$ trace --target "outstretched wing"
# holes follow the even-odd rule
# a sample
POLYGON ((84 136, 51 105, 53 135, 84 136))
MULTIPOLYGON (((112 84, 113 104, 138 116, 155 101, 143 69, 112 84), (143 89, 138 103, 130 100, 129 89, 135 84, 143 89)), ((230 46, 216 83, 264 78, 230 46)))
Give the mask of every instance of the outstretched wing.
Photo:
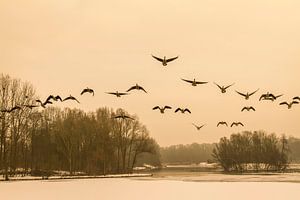
POLYGON ((119 95, 128 95, 130 93, 119 93, 119 95))
POLYGON ((137 89, 137 87, 135 86, 133 86, 126 91, 128 92, 132 90, 137 89))
POLYGON ((204 82, 196 81, 196 84, 205 84, 209 82, 204 82))
POLYGON ((185 110, 184 108, 184 112, 187 112, 191 114, 191 111, 190 110, 186 108, 185 110))
POLYGON ((163 62, 163 59, 155 56, 153 54, 152 57, 161 62, 163 62))
POLYGON ((193 83, 193 81, 185 79, 180 79, 182 80, 189 83, 193 83))
POLYGON ((291 104, 299 104, 299 102, 297 101, 292 101, 291 104))
POLYGON ((124 115, 123 117, 127 119, 129 119, 133 120, 135 119, 129 116, 124 115))
POLYGON ((236 124, 239 125, 244 126, 243 123, 239 122, 236 124))
POLYGON ((241 111, 242 112, 247 109, 247 107, 243 107, 241 111))
POLYGON ((218 84, 214 82, 214 84, 218 86, 219 89, 222 89, 222 87, 218 84))
POLYGON ((236 91, 237 93, 245 97, 246 97, 246 94, 244 94, 240 92, 236 91))
POLYGON ((147 93, 145 89, 143 87, 139 86, 140 89, 146 93, 147 93))
POLYGON ((116 95, 118 94, 114 92, 106 92, 107 94, 116 95))
POLYGON ((278 105, 290 105, 286 102, 282 102, 278 105))
POLYGON ((259 89, 257 89, 257 90, 249 94, 249 96, 250 96, 256 93, 259 89))
POLYGON ((267 98, 265 97, 268 95, 264 94, 260 96, 259 100, 260 102, 263 98, 267 98))
POLYGON ((181 108, 177 108, 175 111, 176 114, 178 111, 182 111, 182 109, 181 108))
POLYGON ((58 94, 55 98, 56 100, 60 100, 62 103, 62 99, 58 94))
POLYGON ((166 62, 170 62, 178 58, 178 56, 176 57, 170 58, 166 60, 166 62))
POLYGON ((233 122, 230 127, 234 126, 232 125, 238 125, 234 122, 233 122))
POLYGON ((164 106, 164 109, 172 109, 172 107, 168 106, 164 106))
POLYGON ((84 93, 88 92, 88 89, 83 89, 81 93, 79 94, 83 95, 84 93))
POLYGON ((234 85, 236 83, 232 83, 234 84, 229 85, 224 88, 225 90, 234 85))
POLYGON ((254 111, 256 111, 254 107, 250 106, 252 107, 248 108, 254 111))
POLYGON ((49 95, 47 99, 46 98, 46 102, 51 100, 52 98, 52 100, 56 101, 55 97, 53 95, 49 95))
POLYGON ((297 96, 292 99, 294 100, 300 100, 300 97, 298 96, 297 96))
POLYGON ((156 106, 152 108, 154 110, 159 109, 159 106, 156 106))
POLYGON ((273 99, 276 99, 284 95, 282 94, 280 95, 274 96, 275 98, 273 99))

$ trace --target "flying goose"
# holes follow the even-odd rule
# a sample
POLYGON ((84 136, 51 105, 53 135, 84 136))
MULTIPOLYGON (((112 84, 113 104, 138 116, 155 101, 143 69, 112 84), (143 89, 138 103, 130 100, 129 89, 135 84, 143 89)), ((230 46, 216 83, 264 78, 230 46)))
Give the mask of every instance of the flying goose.
POLYGON ((176 57, 171 58, 167 59, 165 55, 163 59, 155 56, 153 54, 152 57, 161 62, 163 66, 167 66, 167 63, 172 61, 178 58, 178 56, 176 57))
POLYGON ((189 109, 185 108, 186 109, 179 108, 178 107, 175 111, 176 114, 178 111, 182 111, 180 112, 183 113, 187 112, 191 114, 191 111, 189 109))
POLYGON ((294 100, 299 100, 300 102, 300 97, 298 96, 297 96, 292 99, 294 100))
POLYGON ((63 101, 72 100, 74 100, 78 103, 80 103, 76 98, 71 95, 70 96, 63 99, 63 101))
POLYGON ((49 101, 42 102, 42 101, 38 99, 38 100, 35 101, 41 104, 39 105, 42 106, 44 109, 47 104, 52 104, 52 102, 48 100, 49 101))
POLYGON ((165 109, 173 109, 169 106, 165 106, 161 108, 162 107, 157 106, 152 108, 154 109, 153 110, 159 109, 162 114, 165 112, 165 109))
POLYGON ((244 126, 243 123, 239 122, 233 122, 230 127, 236 126, 240 126, 238 125, 244 126))
POLYGON ((18 110, 22 108, 19 106, 15 106, 10 109, 5 109, 0 111, 3 112, 10 113, 16 110, 18 110))
POLYGON ((224 125, 228 126, 227 122, 221 121, 222 122, 218 122, 217 127, 220 125, 224 125))
POLYGON ((262 94, 259 99, 259 101, 264 100, 269 100, 273 101, 282 96, 283 96, 283 94, 279 95, 277 95, 277 96, 271 93, 267 92, 266 94, 262 94))
POLYGON ((146 93, 147 93, 145 89, 137 84, 134 86, 133 86, 126 91, 128 92, 132 90, 141 90, 145 92, 146 93))
POLYGON ((117 91, 115 92, 106 92, 107 94, 111 94, 116 96, 117 97, 121 97, 123 95, 127 95, 130 93, 121 93, 117 91))
POLYGON ((55 95, 49 95, 45 102, 50 102, 51 100, 51 99, 55 101, 57 101, 57 99, 53 96, 55 95))
POLYGON ((251 110, 256 111, 254 107, 250 106, 251 107, 243 107, 241 111, 242 112, 245 110, 250 111, 251 110))
POLYGON ((257 90, 251 93, 246 92, 248 93, 245 94, 237 91, 236 92, 242 96, 244 96, 246 100, 248 100, 250 96, 256 93, 259 89, 257 89, 257 90))
POLYGON ((199 130, 204 126, 207 124, 200 125, 202 126, 197 126, 197 125, 193 123, 191 124, 195 126, 197 130, 199 130))
POLYGON ((87 87, 88 88, 83 89, 81 93, 82 96, 84 93, 91 93, 94 97, 94 90, 87 87))
POLYGON ((209 82, 204 82, 196 81, 194 78, 194 80, 180 79, 184 81, 192 84, 192 86, 197 86, 199 84, 205 84, 209 82))
POLYGON ((295 104, 299 104, 299 102, 297 101, 293 101, 289 103, 287 102, 282 102, 278 105, 287 105, 289 110, 290 108, 291 110, 292 105, 295 104))
POLYGON ((129 119, 133 120, 135 119, 131 117, 123 114, 119 115, 118 115, 113 118, 118 119, 119 118, 124 119, 129 119))
POLYGON ((226 89, 227 89, 233 85, 234 85, 234 83, 230 85, 226 86, 221 86, 218 84, 214 82, 214 84, 218 86, 218 87, 221 91, 222 93, 226 93, 226 89))

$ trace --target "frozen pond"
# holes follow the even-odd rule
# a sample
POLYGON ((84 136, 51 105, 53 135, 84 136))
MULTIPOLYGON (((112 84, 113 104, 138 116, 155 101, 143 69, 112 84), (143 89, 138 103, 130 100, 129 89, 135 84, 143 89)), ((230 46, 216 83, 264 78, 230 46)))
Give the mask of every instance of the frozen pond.
POLYGON ((37 199, 50 200, 56 199, 60 200, 64 199, 81 200, 93 200, 106 199, 104 200, 117 199, 144 200, 163 199, 182 200, 187 199, 191 200, 196 199, 204 199, 233 200, 237 199, 250 200, 256 199, 273 200, 280 200, 285 199, 294 200, 299 199, 300 193, 300 183, 284 182, 203 182, 162 179, 153 177, 155 178, 116 178, 94 179, 68 180, 22 181, 0 182, 0 191, 1 199, 16 200, 14 199, 31 200, 37 199))

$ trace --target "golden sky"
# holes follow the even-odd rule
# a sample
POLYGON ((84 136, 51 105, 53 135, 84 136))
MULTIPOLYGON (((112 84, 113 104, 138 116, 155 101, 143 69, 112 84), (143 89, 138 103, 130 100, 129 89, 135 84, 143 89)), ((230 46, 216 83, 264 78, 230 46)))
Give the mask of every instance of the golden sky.
POLYGON ((254 0, 250 1, 232 0, 208 0, 204 1, 194 0, 154 0, 150 1, 132 0, 121 1, 77 0, 38 0, 16 1, 0 0, 0 72, 31 82, 36 88, 39 95, 44 99, 49 94, 73 95, 77 97, 83 88, 88 87, 95 89, 95 97, 85 96, 79 98, 82 104, 64 103, 64 106, 75 107, 90 111, 103 106, 126 109, 132 114, 137 114, 150 131, 151 135, 163 146, 180 143, 207 142, 216 142, 221 137, 243 130, 263 130, 300 137, 300 105, 296 105, 290 110, 278 104, 282 101, 289 100, 295 96, 300 96, 300 0, 254 0), (117 98, 104 93, 114 91, 124 91, 137 82, 150 93, 134 92, 123 98, 117 98), (173 110, 163 115, 151 108, 157 105, 169 105, 173 107, 189 107, 193 114, 175 114, 173 110), (259 95, 268 91, 285 95, 275 102, 258 102, 259 95), (179 55, 179 59, 164 67, 152 58, 151 54, 170 57, 179 55), (217 121, 241 121, 246 125, 242 128, 234 128, 216 127, 217 121), (192 87, 179 78, 191 79, 195 78, 200 81, 209 81, 210 84, 192 87), (250 92, 260 88, 259 92, 247 101, 233 91, 250 92), (214 81, 222 85, 236 83, 226 94, 221 94, 219 89, 213 84, 214 81), (256 112, 240 112, 241 108, 250 105, 255 106, 256 112), (207 124, 201 131, 197 131, 190 123, 207 124))

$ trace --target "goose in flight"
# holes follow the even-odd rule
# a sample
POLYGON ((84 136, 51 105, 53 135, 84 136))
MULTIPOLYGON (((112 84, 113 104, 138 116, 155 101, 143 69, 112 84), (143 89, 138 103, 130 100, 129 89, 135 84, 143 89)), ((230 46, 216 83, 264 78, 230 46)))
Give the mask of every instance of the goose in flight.
POLYGON ((20 110, 22 108, 19 106, 15 106, 10 109, 1 110, 1 112, 11 113, 12 112, 16 110, 20 110))
POLYGON ((282 102, 278 105, 287 105, 289 110, 290 108, 291 110, 292 105, 295 104, 299 104, 299 102, 297 101, 293 101, 289 103, 287 102, 282 102))
POLYGON ((56 101, 60 100, 62 102, 63 101, 61 97, 58 95, 56 96, 55 97, 56 101))
POLYGON ((293 98, 293 100, 297 100, 300 101, 300 97, 298 96, 297 96, 293 98))
POLYGON ((173 109, 169 106, 167 106, 161 107, 157 106, 152 109, 154 110, 158 109, 161 111, 159 112, 163 114, 165 111, 165 109, 173 109))
POLYGON ((196 81, 194 78, 194 80, 180 79, 184 81, 192 84, 192 86, 197 86, 199 84, 205 84, 209 82, 204 82, 196 81))
POLYGON ((33 105, 25 104, 27 105, 23 105, 23 106, 32 110, 34 108, 39 106, 37 105, 33 105))
POLYGON ((230 127, 236 126, 240 126, 238 125, 244 126, 243 123, 239 122, 233 122, 230 127))
POLYGON ((222 122, 218 122, 217 127, 220 125, 224 125, 228 126, 227 122, 221 121, 222 122))
POLYGON ((191 124, 195 126, 197 130, 199 130, 207 124, 200 125, 202 126, 197 126, 197 125, 193 123, 191 124))
POLYGON ((126 91, 128 92, 132 90, 141 90, 145 92, 146 93, 147 93, 145 89, 139 85, 137 84, 134 86, 133 86, 126 91))
POLYGON ((259 99, 259 101, 264 100, 269 100, 273 101, 282 96, 283 96, 283 94, 279 95, 277 95, 277 96, 271 93, 267 92, 266 94, 262 94, 259 99))
POLYGON ((180 112, 183 113, 187 112, 191 114, 191 111, 187 108, 183 109, 181 108, 177 108, 175 111, 176 114, 178 111, 182 111, 180 112))
POLYGON ((44 108, 45 108, 47 104, 52 104, 52 102, 48 100, 49 101, 42 102, 42 101, 38 99, 38 100, 35 101, 41 104, 39 105, 44 108))
POLYGON ((241 111, 242 112, 245 110, 250 111, 251 110, 256 111, 254 107, 250 106, 251 107, 243 107, 241 111))
POLYGON ((178 56, 176 57, 171 58, 167 59, 165 55, 164 58, 160 58, 153 55, 152 56, 153 58, 161 62, 163 66, 167 66, 167 63, 172 61, 178 58, 178 56))
POLYGON ((127 95, 130 93, 121 93, 117 91, 115 92, 107 92, 107 94, 115 95, 117 97, 121 97, 123 95, 127 95))
POLYGON ((119 115, 118 115, 113 118, 118 119, 119 118, 124 119, 128 119, 133 120, 135 119, 131 117, 123 114, 119 115))
POLYGON ((63 101, 72 100, 77 101, 75 102, 80 103, 76 98, 71 95, 70 96, 63 99, 63 101))
POLYGON ((50 102, 52 100, 57 101, 57 99, 53 96, 55 95, 49 95, 45 102, 50 102))
POLYGON ((250 96, 251 96, 256 93, 259 89, 257 89, 257 90, 251 93, 246 92, 248 93, 245 94, 237 91, 236 92, 242 96, 244 96, 246 100, 248 100, 250 96))
POLYGON ((234 83, 230 85, 226 86, 221 86, 218 84, 214 82, 214 84, 218 86, 218 87, 221 91, 222 93, 226 93, 226 89, 227 89, 232 86, 234 85, 234 83))
POLYGON ((91 93, 94 97, 94 90, 87 87, 88 88, 83 89, 81 93, 82 96, 84 93, 91 93))

